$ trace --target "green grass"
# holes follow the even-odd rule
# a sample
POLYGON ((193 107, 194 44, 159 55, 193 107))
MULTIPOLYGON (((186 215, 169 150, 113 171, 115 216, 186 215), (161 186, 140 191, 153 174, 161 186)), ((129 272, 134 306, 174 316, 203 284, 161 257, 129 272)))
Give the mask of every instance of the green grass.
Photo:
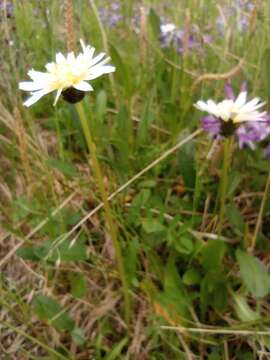
POLYGON ((200 126, 200 114, 192 105, 199 99, 223 99, 226 80, 230 80, 236 92, 246 80, 250 95, 269 100, 270 64, 268 52, 270 41, 269 5, 267 0, 254 2, 257 6, 250 16, 247 30, 243 33, 237 30, 235 17, 229 17, 225 35, 221 37, 216 28, 216 19, 223 7, 231 1, 185 1, 143 1, 145 9, 151 8, 144 31, 145 42, 135 30, 141 27, 131 21, 132 9, 138 2, 122 1, 124 19, 117 27, 110 28, 100 22, 94 10, 102 5, 101 1, 74 1, 74 26, 78 49, 80 37, 100 51, 107 50, 117 70, 114 75, 93 81, 95 91, 85 97, 83 105, 97 150, 97 156, 103 171, 105 188, 110 197, 112 213, 124 259, 124 269, 132 305, 130 322, 125 322, 123 293, 113 245, 106 223, 98 186, 93 176, 92 163, 76 109, 61 99, 54 109, 52 95, 48 95, 29 109, 22 106, 24 94, 18 90, 18 82, 27 79, 27 72, 31 67, 42 71, 44 64, 54 59, 56 51, 66 52, 66 40, 63 3, 55 0, 37 1, 15 0, 13 17, 7 18, 0 12, 1 47, 0 60, 0 165, 0 359, 93 359, 97 360, 238 359, 270 359, 269 276, 270 202, 265 188, 270 167, 263 154, 264 143, 255 150, 239 150, 235 144, 228 174, 222 225, 220 230, 220 182, 222 178, 223 142, 212 141, 204 132, 192 135, 200 126), (162 17, 182 27, 196 23, 204 34, 212 35, 212 41, 202 47, 201 53, 196 50, 180 55, 173 49, 160 49, 158 27, 162 17), (240 70, 231 72, 243 58, 244 62, 240 70))

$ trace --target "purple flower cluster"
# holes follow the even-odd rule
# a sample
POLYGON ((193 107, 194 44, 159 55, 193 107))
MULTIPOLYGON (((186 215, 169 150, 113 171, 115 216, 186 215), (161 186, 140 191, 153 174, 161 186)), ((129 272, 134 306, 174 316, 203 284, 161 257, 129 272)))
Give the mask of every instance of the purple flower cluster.
POLYGON ((11 1, 8 1, 0 0, 0 15, 4 15, 5 17, 5 13, 8 18, 12 17, 13 13, 13 5, 11 1))
MULTIPOLYGON (((236 135, 238 139, 238 142, 240 149, 248 147, 255 150, 255 144, 260 142, 266 139, 270 134, 270 115, 265 115, 265 121, 250 121, 244 122, 237 126, 230 121, 226 122, 212 115, 208 115, 203 117, 201 123, 204 130, 209 133, 212 137, 216 138, 220 138, 233 135, 236 135)), ((225 87, 225 91, 228 99, 234 100, 235 98, 231 85, 227 84, 225 87)), ((270 157, 270 143, 266 150, 266 155, 270 157)), ((241 91, 244 91, 246 87, 245 84, 241 86, 241 91)))
POLYGON ((242 0, 236 0, 230 6, 219 8, 220 14, 216 21, 216 26, 218 31, 220 35, 224 35, 229 24, 234 25, 234 29, 241 33, 245 32, 248 29, 250 21, 250 17, 256 5, 252 1, 242 0))
POLYGON ((123 17, 121 13, 121 6, 120 2, 114 1, 116 2, 113 2, 108 6, 100 8, 99 9, 99 15, 101 19, 102 22, 109 27, 114 27, 116 26, 122 21, 123 17))
POLYGON ((211 43, 211 36, 207 35, 202 35, 200 29, 195 25, 192 26, 189 32, 185 30, 178 28, 174 24, 170 23, 163 23, 160 28, 161 35, 160 36, 160 43, 162 48, 167 48, 172 47, 176 48, 178 53, 182 53, 186 50, 201 50, 203 44, 211 43))

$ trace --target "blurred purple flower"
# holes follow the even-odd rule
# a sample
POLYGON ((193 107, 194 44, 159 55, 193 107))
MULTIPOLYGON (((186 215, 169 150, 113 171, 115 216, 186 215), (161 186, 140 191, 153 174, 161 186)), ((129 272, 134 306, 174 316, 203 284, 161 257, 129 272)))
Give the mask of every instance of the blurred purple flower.
POLYGON ((252 149, 256 148, 255 147, 255 143, 257 143, 265 139, 270 133, 270 127, 266 117, 266 122, 254 122, 251 124, 244 125, 239 127, 236 131, 238 138, 239 142, 239 146, 240 148, 249 147, 252 149))
POLYGON ((13 5, 11 1, 6 1, 0 0, 0 15, 5 15, 5 13, 8 18, 12 17, 13 13, 13 5))
POLYGON ((212 38, 208 35, 202 35, 200 30, 197 26, 193 25, 188 35, 185 31, 176 27, 176 25, 172 23, 165 23, 161 25, 160 30, 161 34, 160 35, 160 43, 162 48, 175 47, 178 53, 182 53, 186 50, 194 50, 196 49, 201 50, 203 44, 207 44, 211 42, 212 38))
POLYGON ((229 25, 233 26, 236 31, 243 33, 248 30, 250 19, 250 15, 251 17, 253 10, 254 12, 255 5, 252 1, 242 0, 237 0, 232 3, 232 5, 220 8, 220 16, 216 20, 216 28, 220 35, 224 35, 228 26, 229 25))
POLYGON ((210 133, 212 135, 210 136, 216 137, 220 134, 221 128, 221 123, 219 119, 214 116, 210 115, 203 117, 201 121, 203 130, 210 133))
POLYGON ((114 27, 116 26, 122 21, 123 17, 121 13, 121 4, 118 2, 113 2, 108 6, 99 8, 99 15, 101 19, 102 22, 109 27, 114 27))

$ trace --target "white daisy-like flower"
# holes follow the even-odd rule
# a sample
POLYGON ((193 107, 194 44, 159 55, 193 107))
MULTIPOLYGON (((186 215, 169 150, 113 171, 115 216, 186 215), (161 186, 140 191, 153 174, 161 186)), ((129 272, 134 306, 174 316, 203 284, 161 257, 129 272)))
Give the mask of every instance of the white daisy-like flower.
POLYGON ((29 70, 28 74, 32 81, 19 83, 19 89, 30 92, 32 96, 23 104, 28 107, 34 104, 45 95, 53 91, 57 91, 54 103, 55 106, 62 92, 64 93, 69 89, 82 94, 82 97, 79 96, 79 100, 81 100, 85 92, 92 91, 93 87, 87 82, 95 79, 101 76, 101 75, 111 73, 115 71, 115 67, 111 65, 107 65, 111 58, 105 57, 106 53, 101 53, 94 57, 95 48, 88 45, 86 46, 81 39, 82 52, 75 56, 73 52, 68 53, 66 57, 61 53, 57 53, 55 62, 48 63, 45 67, 47 71, 43 72, 33 70, 29 70))
POLYGON ((211 115, 226 122, 230 121, 235 125, 240 123, 257 121, 264 121, 267 114, 266 111, 261 112, 257 110, 261 108, 265 105, 265 102, 261 102, 260 98, 257 97, 247 102, 247 92, 243 91, 245 92, 241 92, 235 100, 231 99, 226 99, 218 103, 215 102, 211 99, 205 102, 203 101, 198 101, 194 106, 198 109, 202 111, 207 112, 211 115))

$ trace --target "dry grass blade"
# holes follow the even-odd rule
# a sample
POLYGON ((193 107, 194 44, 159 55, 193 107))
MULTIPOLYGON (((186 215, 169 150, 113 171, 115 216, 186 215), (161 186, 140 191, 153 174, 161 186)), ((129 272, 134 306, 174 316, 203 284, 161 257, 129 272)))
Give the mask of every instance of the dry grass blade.
POLYGON ((233 68, 227 72, 218 74, 213 73, 209 73, 201 75, 194 81, 191 88, 192 92, 193 92, 200 83, 204 81, 223 80, 228 80, 237 75, 238 73, 242 68, 245 63, 245 59, 241 59, 237 65, 233 68))
POLYGON ((240 330, 242 329, 237 330, 233 329, 211 328, 193 328, 183 327, 165 326, 161 326, 161 329, 165 330, 169 330, 178 331, 182 333, 188 333, 188 332, 192 333, 209 334, 224 335, 228 335, 249 336, 254 336, 259 335, 264 336, 268 336, 270 335, 270 331, 259 331, 250 329, 246 330, 240 330))

